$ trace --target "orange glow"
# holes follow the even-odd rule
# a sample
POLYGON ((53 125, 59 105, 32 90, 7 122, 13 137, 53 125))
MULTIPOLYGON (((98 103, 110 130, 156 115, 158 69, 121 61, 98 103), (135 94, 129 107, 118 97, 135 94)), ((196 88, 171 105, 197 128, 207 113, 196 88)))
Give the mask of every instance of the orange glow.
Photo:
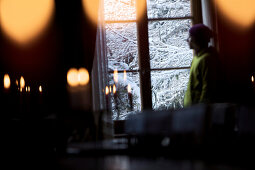
POLYGON ((129 83, 127 87, 128 93, 131 93, 131 87, 129 83))
POLYGON ((28 87, 26 85, 25 91, 28 92, 28 87))
POLYGON ((78 81, 80 85, 87 85, 89 82, 89 78, 90 80, 89 75, 89 74, 87 70, 88 69, 82 68, 80 68, 78 72, 78 81))
POLYGON ((18 87, 18 80, 15 81, 15 82, 18 87))
POLYGON ((114 70, 114 82, 117 83, 118 81, 118 71, 116 70, 114 70))
POLYGON ((254 82, 254 76, 252 76, 251 79, 252 82, 254 82))
POLYGON ((88 16, 88 17, 93 23, 97 23, 98 19, 98 14, 99 0, 82 0, 84 12, 85 12, 86 16, 88 16))
POLYGON ((224 15, 235 23, 242 27, 243 28, 249 27, 250 25, 254 23, 255 19, 255 1, 253 0, 244 0, 246 1, 240 0, 214 0, 216 4, 224 15))
POLYGON ((28 92, 30 92, 30 86, 28 86, 28 92))
POLYGON ((40 84, 39 88, 39 92, 42 93, 42 86, 40 84))
POLYGON ((108 95, 109 93, 109 89, 107 85, 105 89, 105 94, 108 95))
POLYGON ((113 92, 115 95, 116 91, 116 87, 117 86, 113 85, 113 92))
POLYGON ((54 9, 54 0, 0 0, 0 25, 8 37, 20 44, 24 45, 33 40, 49 25, 49 21, 51 20, 54 9))
POLYGON ((10 75, 6 74, 4 76, 4 87, 5 89, 9 89, 11 85, 11 81, 9 76, 10 75))
POLYGON ((123 78, 125 82, 127 79, 126 70, 124 70, 124 78, 123 78))
POLYGON ((78 86, 79 85, 78 70, 74 68, 73 68, 69 69, 69 70, 67 74, 67 81, 70 86, 78 86))
POLYGON ((136 1, 137 5, 136 3, 138 9, 140 10, 138 11, 137 12, 137 20, 139 20, 143 17, 145 9, 147 8, 145 8, 146 6, 146 0, 138 0, 136 1))
POLYGON ((110 94, 112 90, 111 86, 110 85, 109 88, 110 94))
POLYGON ((23 76, 21 76, 20 81, 20 88, 22 92, 22 88, 26 87, 25 86, 25 81, 23 76))

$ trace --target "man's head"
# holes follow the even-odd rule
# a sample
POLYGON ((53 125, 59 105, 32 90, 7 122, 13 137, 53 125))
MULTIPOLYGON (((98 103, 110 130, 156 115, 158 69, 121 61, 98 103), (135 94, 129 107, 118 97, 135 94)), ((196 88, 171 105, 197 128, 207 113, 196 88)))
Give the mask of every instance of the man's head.
POLYGON ((208 27, 203 24, 197 24, 193 26, 192 26, 189 31, 189 37, 188 42, 191 49, 195 49, 196 50, 202 48, 208 47, 208 43, 210 42, 210 38, 212 38, 212 32, 208 27))

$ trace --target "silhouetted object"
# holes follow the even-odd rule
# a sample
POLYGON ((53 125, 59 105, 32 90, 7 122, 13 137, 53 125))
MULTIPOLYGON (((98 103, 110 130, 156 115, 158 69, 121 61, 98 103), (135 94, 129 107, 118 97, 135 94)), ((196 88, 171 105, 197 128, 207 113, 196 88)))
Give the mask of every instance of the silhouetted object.
POLYGON ((220 89, 218 84, 220 80, 219 74, 221 69, 220 68, 218 54, 215 48, 211 47, 212 46, 208 47, 208 44, 213 34, 211 30, 206 26, 202 24, 195 24, 189 31, 189 37, 187 40, 191 49, 194 49, 195 55, 192 61, 189 80, 187 89, 184 100, 184 106, 186 107, 194 104, 201 103, 207 103, 216 102, 219 95, 220 91, 217 91, 220 89))

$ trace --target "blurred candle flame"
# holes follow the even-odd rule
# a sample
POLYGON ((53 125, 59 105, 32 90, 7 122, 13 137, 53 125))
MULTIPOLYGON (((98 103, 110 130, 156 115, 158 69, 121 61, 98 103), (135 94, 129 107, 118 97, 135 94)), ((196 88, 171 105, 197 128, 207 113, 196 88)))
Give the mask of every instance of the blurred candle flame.
POLYGON ((11 81, 9 76, 10 75, 6 74, 4 76, 4 87, 5 89, 9 89, 11 85, 11 81))
POLYGON ((112 90, 111 86, 109 86, 109 87, 109 91, 111 94, 112 90))
POLYGON ((28 86, 28 92, 30 92, 30 86, 28 86))
POLYGON ((51 20, 54 9, 54 0, 0 0, 0 25, 7 36, 16 42, 20 44, 24 45, 32 40, 42 33, 45 28, 49 25, 49 21, 51 20))
POLYGON ((113 85, 113 92, 115 95, 116 91, 116 87, 117 86, 113 85))
POLYGON ((39 92, 42 93, 42 86, 40 84, 39 88, 39 92))
POLYGON ((123 78, 125 82, 127 79, 126 70, 124 70, 124 78, 123 78))
POLYGON ((73 68, 69 69, 69 70, 67 74, 67 80, 68 84, 72 87, 78 86, 79 82, 78 70, 74 68, 73 68))
POLYGON ((28 87, 26 85, 25 91, 28 92, 28 87))
MULTIPOLYGON (((25 87, 25 80, 24 80, 24 77, 22 75, 20 79, 20 88, 22 89, 23 88, 25 87)), ((22 91, 22 90, 21 90, 22 91)))
POLYGON ((85 68, 80 68, 78 72, 78 80, 79 84, 83 86, 88 84, 90 79, 89 77, 89 73, 87 69, 85 68))
POLYGON ((252 82, 254 82, 254 76, 252 76, 251 79, 252 82))
POLYGON ((18 80, 15 81, 15 82, 18 87, 18 80))
POLYGON ((118 81, 118 72, 115 68, 114 73, 114 82, 117 83, 118 81))
POLYGON ((99 0, 82 0, 83 8, 86 16, 88 16, 88 17, 92 22, 96 24, 98 20, 98 14, 99 0))
POLYGON ((128 93, 131 93, 131 87, 129 83, 127 87, 128 93))
POLYGON ((107 85, 105 89, 105 94, 108 95, 109 93, 109 89, 107 85))
POLYGON ((216 4, 223 14, 229 19, 233 22, 239 25, 239 28, 246 28, 253 24, 255 21, 255 1, 253 0, 247 0, 243 1, 239 0, 214 0, 216 4))

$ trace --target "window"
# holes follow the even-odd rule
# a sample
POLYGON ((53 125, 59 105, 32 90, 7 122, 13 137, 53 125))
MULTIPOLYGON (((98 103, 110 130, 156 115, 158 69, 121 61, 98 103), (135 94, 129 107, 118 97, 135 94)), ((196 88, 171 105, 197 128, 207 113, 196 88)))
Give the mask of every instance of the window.
POLYGON ((143 11, 141 7, 142 3, 138 5, 136 0, 104 0, 103 5, 104 10, 103 19, 104 22, 103 27, 105 37, 104 42, 105 47, 107 82, 105 85, 109 87, 110 93, 111 110, 113 111, 113 120, 125 119, 127 115, 133 112, 139 111, 144 108, 151 108, 157 110, 174 108, 174 109, 183 107, 183 97, 186 90, 189 74, 189 70, 193 53, 189 48, 186 40, 193 18, 191 14, 191 4, 190 0, 141 0, 138 1, 144 1, 145 7, 143 11), (118 82, 114 82, 114 71, 118 70, 118 82), (131 85, 131 92, 132 96, 127 92, 127 85, 131 85), (117 88, 116 95, 113 94, 113 89, 114 83, 117 88), (136 15, 141 13, 146 14, 139 18, 136 15), (130 97, 132 97, 132 105, 130 105, 130 97))

